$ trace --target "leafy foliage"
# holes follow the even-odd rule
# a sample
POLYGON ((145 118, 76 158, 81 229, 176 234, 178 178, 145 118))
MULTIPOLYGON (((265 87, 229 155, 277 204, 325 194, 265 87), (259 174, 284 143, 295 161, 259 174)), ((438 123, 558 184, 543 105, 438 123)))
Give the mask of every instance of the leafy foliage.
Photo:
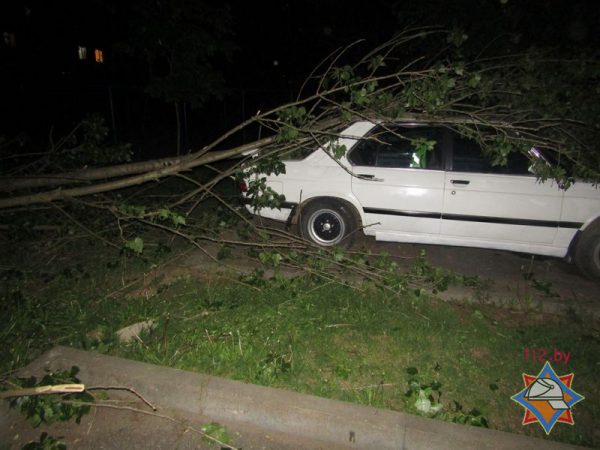
POLYGON ((434 29, 412 34, 401 34, 354 65, 334 65, 325 75, 324 91, 319 94, 334 101, 343 120, 349 122, 355 117, 391 122, 403 118, 417 118, 422 121, 443 124, 476 141, 485 149, 494 165, 505 165, 509 154, 513 152, 527 153, 532 146, 543 147, 557 164, 534 164, 533 169, 541 180, 552 178, 559 180, 566 189, 576 177, 591 180, 600 180, 600 156, 595 149, 600 129, 596 123, 600 107, 589 95, 589 89, 596 90, 600 79, 600 64, 597 57, 583 52, 578 54, 532 48, 519 54, 507 52, 499 56, 473 58, 462 50, 469 37, 461 30, 456 28, 446 33, 434 29), (426 44, 430 53, 439 52, 434 60, 416 59, 409 63, 406 55, 426 44), (400 47, 397 60, 392 56, 400 47))
POLYGON ((39 440, 31 442, 22 447, 22 450, 66 450, 67 446, 61 442, 60 442, 59 438, 54 437, 50 435, 46 432, 43 432, 40 436, 39 440))
POLYGON ((132 151, 130 144, 112 145, 107 145, 107 140, 109 133, 109 129, 105 124, 105 120, 103 116, 99 114, 92 114, 83 119, 81 123, 81 128, 80 137, 76 134, 72 135, 72 145, 63 152, 60 156, 60 161, 61 165, 67 162, 72 166, 79 167, 86 165, 90 165, 101 166, 131 161, 132 151))
POLYGON ((175 226, 181 225, 185 225, 186 221, 185 217, 177 213, 166 208, 162 208, 157 211, 157 217, 162 220, 166 221, 170 221, 175 226))
POLYGON ((284 258, 281 253, 277 252, 261 252, 258 256, 261 263, 268 266, 272 266, 274 268, 278 268, 284 258))
POLYGON ((427 152, 431 152, 436 144, 436 140, 429 140, 425 138, 417 138, 419 139, 412 140, 411 143, 415 150, 415 154, 418 159, 418 163, 415 162, 419 167, 424 168, 427 160, 427 152))
MULTIPOLYGON (((42 424, 50 424, 60 421, 67 421, 74 418, 76 423, 80 423, 81 418, 90 411, 90 405, 65 403, 63 400, 70 400, 78 402, 90 403, 94 401, 93 397, 85 392, 81 392, 83 393, 42 395, 23 396, 14 398, 10 400, 10 407, 17 409, 29 420, 35 428, 42 424)), ((61 371, 49 372, 38 382, 35 377, 25 378, 17 378, 11 381, 12 384, 21 388, 30 388, 40 386, 75 383, 80 383, 80 381, 76 376, 79 370, 76 366, 73 366, 70 371, 61 371)))
POLYGON ((285 173, 285 165, 278 156, 272 154, 268 154, 258 157, 256 162, 254 162, 242 172, 238 172, 237 176, 238 180, 247 180, 248 185, 247 190, 247 197, 250 201, 250 205, 257 211, 264 207, 275 208, 280 208, 285 199, 284 195, 277 192, 270 185, 268 187, 266 175, 285 173))
POLYGON ((112 145, 108 143, 109 129, 105 124, 105 118, 100 114, 96 113, 87 115, 73 130, 51 148, 47 166, 44 170, 59 168, 61 170, 80 169, 86 166, 103 166, 118 163, 131 162, 132 150, 130 144, 122 144, 112 145))
MULTIPOLYGON (((444 405, 441 400, 442 396, 442 383, 436 379, 429 383, 423 383, 419 374, 419 370, 415 367, 409 367, 405 370, 408 376, 408 388, 405 394, 408 402, 419 414, 432 417, 437 417, 452 422, 475 426, 488 427, 488 422, 479 410, 475 409, 465 412, 462 405, 458 401, 453 401, 448 405, 444 405)), ((434 372, 439 375, 441 368, 436 364, 434 372)))
POLYGON ((278 142, 283 143, 293 142, 301 136, 301 128, 310 116, 308 115, 305 107, 300 107, 292 106, 277 112, 278 119, 283 125, 279 128, 277 138, 278 142))
POLYGON ((24 168, 31 177, 38 175, 61 172, 81 170, 91 166, 105 166, 113 164, 131 162, 132 152, 131 144, 115 144, 110 142, 109 137, 110 130, 105 123, 105 117, 98 113, 92 113, 87 115, 68 132, 58 138, 54 138, 54 129, 50 134, 50 141, 46 151, 40 151, 40 148, 31 148, 33 142, 24 136, 20 135, 4 144, 0 143, 0 157, 2 161, 0 168, 0 176, 19 175, 24 168))

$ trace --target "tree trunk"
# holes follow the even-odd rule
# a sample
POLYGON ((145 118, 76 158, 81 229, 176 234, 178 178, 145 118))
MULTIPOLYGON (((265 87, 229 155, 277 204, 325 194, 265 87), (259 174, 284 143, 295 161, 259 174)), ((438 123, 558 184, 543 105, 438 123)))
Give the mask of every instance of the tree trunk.
POLYGON ((71 172, 55 174, 48 174, 14 177, 0 177, 0 192, 8 192, 25 189, 60 186, 83 183, 96 180, 130 175, 158 169, 162 167, 179 163, 190 157, 190 155, 183 157, 173 157, 133 163, 129 163, 112 166, 96 168, 89 168, 71 172))
POLYGON ((181 123, 179 107, 179 102, 175 100, 174 104, 176 121, 176 154, 178 157, 181 153, 181 123))
MULTIPOLYGON (((170 163, 151 161, 144 163, 133 163, 141 165, 146 164, 155 170, 138 171, 136 175, 82 187, 66 189, 59 188, 51 191, 46 191, 38 193, 0 199, 0 209, 29 205, 37 203, 47 203, 57 200, 78 197, 121 189, 141 184, 168 176, 200 166, 241 155, 242 153, 274 142, 276 137, 269 137, 253 143, 243 145, 232 149, 207 153, 198 152, 178 158, 169 159, 170 163)), ((107 178, 106 174, 112 172, 121 175, 129 170, 128 164, 121 166, 95 169, 94 175, 100 178, 107 178), (105 176, 99 176, 102 172, 105 176), (111 171, 120 168, 120 170, 111 171)))

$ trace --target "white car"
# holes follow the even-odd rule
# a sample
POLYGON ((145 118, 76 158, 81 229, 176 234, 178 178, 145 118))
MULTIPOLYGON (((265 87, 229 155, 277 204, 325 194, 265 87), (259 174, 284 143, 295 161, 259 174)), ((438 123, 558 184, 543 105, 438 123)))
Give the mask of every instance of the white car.
MULTIPOLYGON (((564 191, 556 181, 539 182, 530 171, 531 160, 519 153, 510 153, 507 166, 492 166, 476 143, 442 127, 405 123, 393 126, 363 121, 353 124, 341 133, 337 144, 347 148, 346 155, 337 161, 321 147, 304 159, 285 161, 286 173, 267 177, 267 185, 287 199, 280 209, 264 208, 257 211, 248 206, 248 210, 263 217, 298 224, 302 236, 322 246, 347 243, 357 230, 382 241, 466 246, 506 250, 558 257, 572 256, 583 271, 593 277, 600 278, 600 191, 590 183, 577 182, 564 191), (418 151, 414 144, 424 140, 436 142, 428 152, 418 151)), ((541 157, 537 149, 532 148, 532 157, 541 157)))

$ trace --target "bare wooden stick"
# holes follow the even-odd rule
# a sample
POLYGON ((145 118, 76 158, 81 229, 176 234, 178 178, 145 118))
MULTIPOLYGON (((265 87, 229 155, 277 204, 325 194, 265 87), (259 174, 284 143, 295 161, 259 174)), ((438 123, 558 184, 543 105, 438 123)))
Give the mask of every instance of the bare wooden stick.
POLYGON ((0 398, 5 398, 38 395, 61 394, 79 393, 85 390, 85 384, 62 384, 60 385, 49 385, 30 388, 19 389, 4 391, 0 391, 0 398))

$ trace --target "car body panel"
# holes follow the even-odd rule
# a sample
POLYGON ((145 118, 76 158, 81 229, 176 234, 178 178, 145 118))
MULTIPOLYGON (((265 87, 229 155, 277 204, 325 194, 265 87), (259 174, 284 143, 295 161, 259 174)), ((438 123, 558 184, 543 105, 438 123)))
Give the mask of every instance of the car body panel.
POLYGON ((561 214, 563 192, 553 183, 538 183, 535 177, 457 172, 446 172, 444 207, 441 233, 448 236, 532 243, 553 244, 555 239, 561 214))
POLYGON ((363 206, 368 233, 376 233, 382 231, 402 230, 409 233, 438 234, 440 230, 444 195, 444 172, 439 170, 401 169, 378 167, 366 167, 354 166, 353 171, 358 174, 373 175, 374 180, 352 177, 352 192, 363 206))
MULTIPOLYGON (((491 248, 562 257, 566 255, 574 236, 600 217, 600 191, 593 185, 578 181, 565 191, 554 181, 539 182, 535 176, 438 170, 415 168, 398 168, 352 165, 345 155, 337 161, 321 147, 301 161, 284 161, 287 173, 267 177, 267 183, 276 191, 285 195, 286 202, 281 209, 265 208, 251 212, 259 216, 286 221, 296 206, 305 204, 312 199, 325 197, 342 199, 353 205, 361 220, 364 233, 373 236, 378 240, 491 248), (372 175, 372 179, 366 179, 360 175, 372 175)), ((352 125, 341 133, 338 142, 350 151, 355 144, 378 125, 372 122, 361 121, 352 125)), ((443 161, 448 161, 448 155, 444 153, 443 161)))
POLYGON ((579 223, 583 223, 582 229, 585 229, 592 222, 600 217, 600 207, 599 188, 589 183, 576 182, 564 192, 565 199, 561 213, 561 221, 569 221, 579 223))

